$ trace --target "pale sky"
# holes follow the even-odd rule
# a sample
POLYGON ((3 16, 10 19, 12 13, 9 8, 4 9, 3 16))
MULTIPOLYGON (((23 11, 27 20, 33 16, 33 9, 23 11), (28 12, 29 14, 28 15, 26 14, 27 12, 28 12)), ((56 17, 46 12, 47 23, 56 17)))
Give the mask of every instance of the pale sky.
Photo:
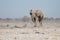
POLYGON ((31 8, 34 9, 41 9, 43 12, 45 17, 49 17, 60 18, 60 0, 0 0, 0 18, 19 18, 25 16, 29 16, 29 12, 31 8))

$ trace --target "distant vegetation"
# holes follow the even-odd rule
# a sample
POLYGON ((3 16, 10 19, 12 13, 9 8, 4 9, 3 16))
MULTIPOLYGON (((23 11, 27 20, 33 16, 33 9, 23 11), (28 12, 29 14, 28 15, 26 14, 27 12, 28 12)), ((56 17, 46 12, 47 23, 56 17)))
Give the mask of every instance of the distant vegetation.
MULTIPOLYGON (((7 22, 12 20, 13 21, 21 21, 26 22, 27 21, 31 21, 31 18, 27 16, 25 16, 21 18, 0 18, 0 21, 5 20, 3 21, 7 21, 7 22)), ((60 20, 60 18, 56 18, 50 17, 52 18, 44 17, 44 20, 60 20)))

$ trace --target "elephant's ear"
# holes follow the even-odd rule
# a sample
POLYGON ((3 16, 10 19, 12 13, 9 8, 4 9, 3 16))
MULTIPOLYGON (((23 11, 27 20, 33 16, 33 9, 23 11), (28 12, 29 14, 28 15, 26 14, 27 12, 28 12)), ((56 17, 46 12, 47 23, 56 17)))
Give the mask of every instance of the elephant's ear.
POLYGON ((30 15, 32 15, 32 8, 30 11, 30 15))

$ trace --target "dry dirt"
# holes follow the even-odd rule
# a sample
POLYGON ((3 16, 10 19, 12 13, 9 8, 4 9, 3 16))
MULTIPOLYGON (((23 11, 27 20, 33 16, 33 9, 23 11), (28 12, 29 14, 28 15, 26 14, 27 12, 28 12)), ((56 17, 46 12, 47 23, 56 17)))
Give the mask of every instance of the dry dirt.
POLYGON ((43 22, 43 26, 38 26, 40 27, 36 26, 38 27, 33 27, 33 23, 29 22, 6 22, 0 21, 0 40, 60 40, 60 20, 47 20, 43 22))

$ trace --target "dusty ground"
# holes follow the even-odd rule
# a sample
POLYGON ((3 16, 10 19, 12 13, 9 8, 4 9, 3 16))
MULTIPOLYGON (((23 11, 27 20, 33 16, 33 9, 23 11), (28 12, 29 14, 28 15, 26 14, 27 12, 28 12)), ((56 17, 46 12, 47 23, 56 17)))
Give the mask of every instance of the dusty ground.
POLYGON ((33 23, 29 22, 6 22, 0 21, 0 40, 60 40, 60 20, 49 20, 51 21, 47 20, 43 22, 43 26, 37 27, 33 27, 33 23))

